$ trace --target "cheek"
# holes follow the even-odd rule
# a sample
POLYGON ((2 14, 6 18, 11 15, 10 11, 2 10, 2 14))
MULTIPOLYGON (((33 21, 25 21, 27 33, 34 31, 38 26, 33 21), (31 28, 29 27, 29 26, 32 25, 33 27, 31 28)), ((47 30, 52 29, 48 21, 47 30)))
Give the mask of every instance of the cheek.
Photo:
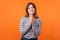
POLYGON ((35 9, 33 9, 34 14, 35 13, 35 9))
POLYGON ((28 10, 28 14, 30 12, 29 8, 28 10))

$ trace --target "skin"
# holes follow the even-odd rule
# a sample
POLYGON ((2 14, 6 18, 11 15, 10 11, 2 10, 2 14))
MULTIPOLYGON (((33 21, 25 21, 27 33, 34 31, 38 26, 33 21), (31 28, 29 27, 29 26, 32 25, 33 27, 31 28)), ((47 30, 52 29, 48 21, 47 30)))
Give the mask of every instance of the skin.
POLYGON ((29 18, 30 23, 33 23, 35 19, 34 20, 33 15, 35 12, 35 7, 34 9, 33 5, 30 4, 28 8, 29 18))

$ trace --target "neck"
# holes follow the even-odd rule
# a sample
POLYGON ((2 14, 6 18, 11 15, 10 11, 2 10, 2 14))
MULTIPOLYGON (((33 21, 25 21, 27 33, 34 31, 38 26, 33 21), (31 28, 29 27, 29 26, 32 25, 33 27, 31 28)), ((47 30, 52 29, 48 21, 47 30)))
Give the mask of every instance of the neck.
POLYGON ((30 13, 29 17, 33 17, 32 13, 31 15, 30 13))

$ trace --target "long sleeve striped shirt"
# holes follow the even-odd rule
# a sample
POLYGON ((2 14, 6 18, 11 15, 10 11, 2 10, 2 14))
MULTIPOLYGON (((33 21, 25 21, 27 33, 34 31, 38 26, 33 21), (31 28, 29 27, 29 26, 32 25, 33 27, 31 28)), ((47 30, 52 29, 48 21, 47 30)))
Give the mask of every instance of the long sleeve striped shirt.
MULTIPOLYGON (((41 27, 42 24, 41 19, 37 18, 39 19, 34 19, 36 20, 32 23, 32 27, 27 34, 22 37, 25 37, 29 39, 32 38, 36 38, 39 34, 40 36, 42 25, 41 27)), ((23 16, 20 20, 20 31, 22 35, 25 34, 26 30, 27 32, 30 27, 31 25, 31 23, 30 23, 28 18, 23 16)))

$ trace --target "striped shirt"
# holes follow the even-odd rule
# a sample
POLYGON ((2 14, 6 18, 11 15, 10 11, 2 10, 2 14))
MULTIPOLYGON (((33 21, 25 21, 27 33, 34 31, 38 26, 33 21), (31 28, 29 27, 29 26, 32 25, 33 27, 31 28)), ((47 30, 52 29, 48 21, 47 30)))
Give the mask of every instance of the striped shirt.
MULTIPOLYGON (((41 23, 42 25, 41 20, 40 18, 36 19, 35 20, 32 24, 32 27, 27 34, 22 37, 25 37, 29 39, 32 38, 36 38, 39 34, 40 36, 41 30, 41 23)), ((26 31, 30 28, 31 24, 31 23, 30 23, 28 18, 23 16, 20 20, 20 31, 22 35, 25 34, 26 31)))

